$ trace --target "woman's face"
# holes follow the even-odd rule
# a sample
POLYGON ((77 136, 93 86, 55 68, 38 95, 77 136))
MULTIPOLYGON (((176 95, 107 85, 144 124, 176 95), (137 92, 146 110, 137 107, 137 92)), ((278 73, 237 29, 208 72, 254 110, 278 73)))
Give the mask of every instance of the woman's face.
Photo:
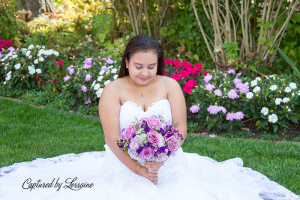
POLYGON ((147 85, 154 79, 157 72, 158 57, 155 51, 151 51, 145 52, 141 51, 134 54, 131 58, 129 64, 126 58, 126 66, 128 66, 129 74, 129 75, 132 80, 136 85, 143 86, 147 85))

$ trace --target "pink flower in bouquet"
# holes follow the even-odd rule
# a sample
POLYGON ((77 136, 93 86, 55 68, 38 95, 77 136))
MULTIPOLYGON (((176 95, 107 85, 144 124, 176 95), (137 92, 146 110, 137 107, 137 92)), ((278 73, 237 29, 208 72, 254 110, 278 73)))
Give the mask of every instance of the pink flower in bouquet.
POLYGON ((90 74, 87 74, 85 78, 86 81, 91 81, 92 77, 90 74))
POLYGON ((180 74, 172 74, 171 77, 172 78, 176 80, 176 81, 180 80, 180 74))
POLYGON ((147 122, 147 118, 142 118, 138 121, 141 121, 146 120, 147 122))
POLYGON ((133 133, 136 133, 136 129, 133 125, 129 125, 123 132, 121 137, 122 139, 126 139, 130 140, 132 137, 133 133))
POLYGON ((152 130, 150 130, 147 135, 148 139, 149 142, 154 146, 158 145, 159 143, 159 135, 156 131, 152 130))
POLYGON ((160 124, 160 123, 159 119, 152 117, 150 118, 148 118, 147 123, 148 127, 151 129, 153 129, 159 126, 160 124))
POLYGON ((151 147, 147 147, 143 149, 139 155, 139 158, 142 159, 148 160, 149 159, 153 156, 154 156, 154 151, 151 147))
POLYGON ((170 150, 172 151, 176 151, 179 147, 180 146, 180 142, 174 135, 166 139, 166 141, 170 150))
POLYGON ((132 139, 129 145, 130 149, 135 150, 137 150, 140 146, 139 147, 139 142, 138 141, 133 139, 133 141, 132 139))

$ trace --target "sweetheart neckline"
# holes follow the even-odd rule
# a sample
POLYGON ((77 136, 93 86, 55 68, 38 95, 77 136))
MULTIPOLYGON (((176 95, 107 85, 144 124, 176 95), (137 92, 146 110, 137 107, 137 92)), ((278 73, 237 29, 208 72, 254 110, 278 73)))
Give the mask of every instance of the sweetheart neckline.
POLYGON ((153 105, 147 107, 149 108, 145 111, 143 110, 141 106, 137 105, 137 103, 131 101, 127 101, 123 102, 124 103, 120 106, 123 107, 121 106, 125 105, 125 103, 131 103, 137 107, 141 109, 142 112, 147 113, 148 111, 149 109, 150 111, 150 107, 151 108, 156 104, 161 101, 166 100, 169 102, 169 100, 167 99, 163 99, 159 100, 151 104, 153 105))

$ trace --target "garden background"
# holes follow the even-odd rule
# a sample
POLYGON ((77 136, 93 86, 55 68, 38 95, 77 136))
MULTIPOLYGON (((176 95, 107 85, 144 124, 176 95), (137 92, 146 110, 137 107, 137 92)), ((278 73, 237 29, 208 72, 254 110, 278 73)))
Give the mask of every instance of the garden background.
POLYGON ((1 167, 18 162, 32 160, 38 157, 51 157, 67 153, 76 153, 103 150, 104 138, 98 112, 98 103, 104 87, 112 81, 117 79, 123 52, 129 39, 139 34, 145 34, 157 39, 164 49, 165 57, 165 75, 177 80, 181 86, 187 102, 188 124, 189 135, 183 147, 185 151, 209 156, 219 161, 237 156, 243 159, 246 165, 262 173, 300 195, 300 148, 299 144, 300 140, 300 65, 299 61, 300 49, 300 4, 298 0, 243 0, 239 2, 232 0, 109 0, 103 1, 89 0, 85 1, 77 0, 21 0, 6 1, 0 0, 0 121, 1 167), (32 105, 47 108, 37 109, 24 103, 28 103, 32 105), (22 102, 18 103, 3 97, 9 97, 22 102), (244 138, 237 140, 228 138, 244 138))

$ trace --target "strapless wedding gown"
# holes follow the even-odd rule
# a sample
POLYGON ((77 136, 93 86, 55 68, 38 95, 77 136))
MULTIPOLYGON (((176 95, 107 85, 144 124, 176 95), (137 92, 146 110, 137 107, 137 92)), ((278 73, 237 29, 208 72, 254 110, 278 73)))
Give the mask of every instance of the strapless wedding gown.
MULTIPOLYGON (((235 158, 221 162, 217 162, 209 157, 200 156, 195 153, 186 153, 180 148, 175 156, 170 157, 158 171, 158 184, 155 185, 145 178, 134 173, 118 160, 107 145, 105 145, 106 152, 87 152, 79 154, 68 154, 59 156, 52 158, 42 159, 38 158, 31 162, 18 163, 11 166, 0 169, 0 200, 72 200, 117 200, 121 199, 128 200, 154 200, 164 200, 168 199, 177 200, 260 200, 300 200, 300 197, 282 186, 270 180, 262 174, 249 168, 243 167, 243 162, 241 158, 235 158), (34 189, 23 189, 32 187, 34 183, 40 186, 44 183, 44 187, 37 187, 34 189), (74 187, 76 183, 81 184, 82 188, 74 187), (73 180, 73 187, 71 183, 73 180)), ((172 118, 170 105, 168 99, 164 99, 154 103, 145 112, 133 102, 127 101, 122 104, 119 117, 120 121, 120 130, 128 126, 131 122, 135 120, 135 116, 139 118, 160 114, 164 116, 167 121, 171 122, 172 118)))

